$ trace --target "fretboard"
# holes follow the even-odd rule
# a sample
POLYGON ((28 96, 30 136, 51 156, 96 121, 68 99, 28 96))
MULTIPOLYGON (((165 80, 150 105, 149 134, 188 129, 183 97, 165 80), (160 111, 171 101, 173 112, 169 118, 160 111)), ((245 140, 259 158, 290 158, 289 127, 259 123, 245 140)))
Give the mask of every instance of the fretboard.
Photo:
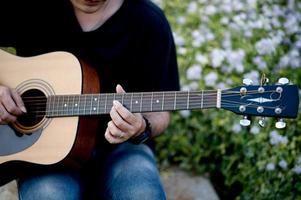
POLYGON ((71 95, 54 95, 47 98, 46 116, 49 117, 72 116, 93 115, 108 114, 113 106, 113 101, 116 100, 125 106, 130 112, 153 112, 168 111, 183 110, 200 109, 218 107, 219 97, 219 91, 200 91, 196 92, 182 91, 172 91, 170 92, 150 92, 128 93, 111 93, 93 94, 71 95))

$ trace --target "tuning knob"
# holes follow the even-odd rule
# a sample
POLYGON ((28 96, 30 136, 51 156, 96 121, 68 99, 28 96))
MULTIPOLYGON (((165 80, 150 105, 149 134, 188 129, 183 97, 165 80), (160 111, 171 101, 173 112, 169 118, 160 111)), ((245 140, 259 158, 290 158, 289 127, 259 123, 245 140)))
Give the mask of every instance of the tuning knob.
POLYGON ((283 77, 278 80, 278 84, 282 85, 286 85, 289 84, 289 80, 287 78, 283 77))
POLYGON ((253 85, 253 81, 251 79, 245 78, 247 79, 243 79, 243 84, 247 86, 252 85, 253 85))
POLYGON ((248 126, 252 123, 251 122, 246 115, 245 117, 244 115, 243 119, 240 120, 240 125, 244 126, 248 126))
POLYGON ((277 129, 281 129, 286 127, 286 122, 284 122, 284 121, 281 117, 281 120, 280 118, 278 122, 276 122, 275 126, 277 129))
POLYGON ((265 117, 261 117, 263 118, 260 118, 258 122, 261 127, 265 127, 266 125, 266 121, 265 117))

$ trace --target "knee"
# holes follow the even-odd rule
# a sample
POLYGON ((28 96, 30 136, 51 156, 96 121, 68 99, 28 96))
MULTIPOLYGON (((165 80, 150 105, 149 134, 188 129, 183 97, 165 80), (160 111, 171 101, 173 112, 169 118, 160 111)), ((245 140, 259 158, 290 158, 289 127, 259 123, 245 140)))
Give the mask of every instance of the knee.
POLYGON ((50 175, 36 176, 25 179, 19 181, 19 194, 20 200, 33 200, 40 199, 59 200, 63 199, 67 200, 71 200, 80 199, 81 193, 80 185, 78 179, 77 181, 75 177, 57 174, 56 174, 54 175, 50 175))
POLYGON ((148 150, 143 150, 135 151, 135 150, 124 154, 120 154, 117 160, 110 165, 109 175, 106 179, 106 191, 109 193, 110 199, 116 199, 147 200, 151 200, 156 199, 160 200, 165 199, 165 195, 158 170, 153 156, 148 150))

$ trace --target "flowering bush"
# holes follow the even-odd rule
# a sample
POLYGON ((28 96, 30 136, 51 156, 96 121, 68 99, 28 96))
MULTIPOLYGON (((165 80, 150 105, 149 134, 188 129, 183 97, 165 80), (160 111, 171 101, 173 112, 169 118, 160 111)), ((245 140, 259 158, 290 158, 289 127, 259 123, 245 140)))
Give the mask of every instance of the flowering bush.
MULTIPOLYGON (((267 75, 271 83, 275 83, 279 77, 286 77, 300 88, 301 84, 301 2, 296 0, 187 0, 154 0, 165 12, 171 24, 176 42, 182 90, 223 89, 241 85, 242 78, 249 78, 258 84, 262 73, 267 75)), ((287 120, 287 128, 278 130, 274 127, 275 119, 267 119, 267 125, 263 129, 259 126, 255 117, 250 127, 241 127, 239 123, 240 117, 230 112, 221 110, 195 110, 174 112, 171 125, 163 136, 157 138, 157 150, 160 165, 164 167, 174 163, 178 164, 182 167, 200 174, 209 173, 212 181, 221 198, 228 199, 301 199, 301 125, 300 114, 296 120, 287 120)))

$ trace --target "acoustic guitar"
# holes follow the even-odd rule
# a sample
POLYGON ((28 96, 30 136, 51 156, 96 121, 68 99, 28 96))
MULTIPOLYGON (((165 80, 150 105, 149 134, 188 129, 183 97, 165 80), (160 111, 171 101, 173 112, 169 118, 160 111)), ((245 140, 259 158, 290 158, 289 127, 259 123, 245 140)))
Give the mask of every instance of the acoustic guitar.
POLYGON ((71 162, 82 163, 89 159, 94 145, 99 122, 96 116, 109 113, 111 109, 113 100, 118 100, 132 112, 149 112, 217 108, 222 108, 244 116, 241 121, 241 125, 249 125, 248 116, 274 117, 279 118, 278 127, 282 128, 284 125, 283 118, 296 118, 298 111, 299 100, 297 87, 282 80, 276 85, 252 85, 248 84, 226 90, 188 91, 142 92, 118 94, 114 93, 100 93, 100 84, 96 71, 86 63, 68 52, 54 52, 31 57, 19 57, 0 50, 0 84, 16 89, 21 95, 27 109, 27 113, 18 118, 16 122, 8 125, 0 125, 0 185, 5 183, 11 179, 3 176, 11 170, 10 164, 17 166, 23 163, 29 163, 41 165, 50 165, 62 162, 71 162))

